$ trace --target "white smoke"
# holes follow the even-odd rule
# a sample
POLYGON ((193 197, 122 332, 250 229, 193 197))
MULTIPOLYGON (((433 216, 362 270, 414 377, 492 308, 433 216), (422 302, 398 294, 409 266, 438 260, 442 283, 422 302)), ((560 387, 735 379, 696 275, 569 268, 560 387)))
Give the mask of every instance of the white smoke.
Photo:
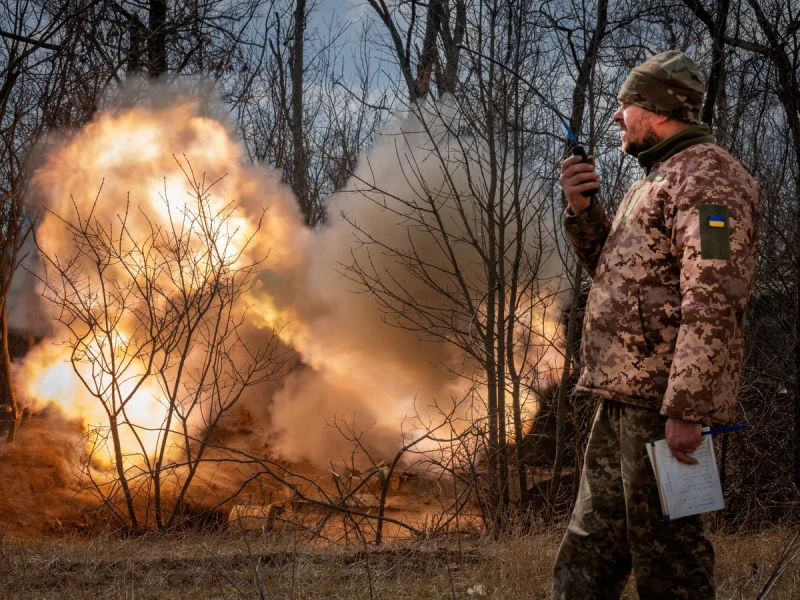
MULTIPOLYGON (((460 133, 458 111, 444 103, 397 116, 360 160, 350 184, 327 201, 328 224, 313 233, 303 226, 295 201, 275 170, 263 165, 249 165, 230 127, 199 98, 156 90, 159 101, 106 111, 65 142, 54 145, 35 177, 37 199, 62 218, 73 210, 72 201, 84 207, 92 204, 102 183, 96 214, 111 224, 129 197, 150 217, 163 215, 163 194, 175 199, 185 193, 185 181, 174 157, 185 157, 195 172, 212 181, 224 176, 213 192, 220 202, 236 202, 242 222, 252 225, 265 208, 267 213, 252 253, 269 256, 248 300, 251 305, 246 336, 255 345, 273 328, 281 329, 284 341, 294 347, 302 362, 275 390, 273 386, 252 389, 242 401, 264 428, 271 448, 289 459, 319 461, 347 457, 354 445, 333 425, 339 418, 364 433, 362 441, 378 460, 391 456, 403 443, 401 431, 416 414, 426 423, 472 391, 483 392, 475 384, 476 363, 452 344, 447 343, 441 325, 436 325, 436 336, 391 325, 407 325, 354 281, 353 260, 383 277, 392 278, 411 297, 440 314, 447 311, 446 296, 400 266, 397 253, 413 251, 430 268, 447 270, 450 246, 474 305, 481 307, 487 290, 486 272, 470 236, 482 241, 486 224, 481 205, 489 196, 488 147, 460 133), (441 222, 421 210, 432 196, 441 222), (385 246, 363 245, 366 235, 385 246)), ((545 209, 524 239, 530 256, 543 251, 538 277, 544 283, 530 294, 549 292, 560 285, 560 263, 554 253, 555 226, 545 209)), ((50 213, 42 222, 37 233, 51 255, 69 252, 62 223, 50 213)), ((18 370, 19 378, 37 378, 51 348, 36 349, 18 370)), ((559 362, 558 348, 544 346, 531 352, 542 360, 540 372, 545 383, 559 362)), ((547 308, 533 308, 526 325, 558 323, 558 301, 547 308)), ((65 388, 77 393, 78 382, 62 383, 50 397, 34 385, 27 394, 58 402, 65 388)), ((453 330, 470 330, 478 314, 471 315, 453 312, 453 330)), ((457 294, 452 274, 443 277, 443 290, 457 294)), ((539 208, 537 196, 528 191, 529 217, 539 208)), ((497 190, 492 200, 508 206, 512 199, 497 190)), ((57 377, 70 377, 69 370, 60 369, 57 377)), ((132 227, 143 217, 132 214, 132 227)))
MULTIPOLYGON (((485 203, 489 195, 489 149, 477 140, 462 134, 458 111, 447 97, 440 103, 420 107, 395 117, 361 159, 347 186, 327 201, 329 224, 312 237, 307 270, 295 280, 304 283, 290 287, 302 295, 288 300, 311 335, 299 349, 309 368, 290 376, 272 404, 272 422, 277 431, 279 447, 289 455, 320 460, 345 451, 348 446, 332 425, 334 415, 357 422, 359 431, 371 428, 364 442, 382 459, 389 458, 401 444, 400 423, 413 416, 435 426, 443 413, 468 395, 481 368, 455 345, 442 341, 448 337, 447 327, 435 322, 424 332, 411 320, 399 316, 360 285, 354 263, 370 277, 377 277, 428 312, 450 319, 454 329, 471 329, 467 320, 478 317, 451 306, 446 294, 460 295, 457 278, 461 276, 473 303, 479 307, 488 289, 485 266, 472 242, 486 236, 485 203), (460 271, 456 277, 450 252, 455 256, 460 271), (427 276, 421 276, 419 265, 427 265, 427 276), (430 280, 439 280, 439 290, 430 280), (437 216, 429 211, 435 205, 437 216)), ((530 289, 548 294, 561 289, 561 264, 555 252, 555 226, 548 210, 533 218, 532 211, 542 210, 541 198, 528 190, 526 216, 535 220, 524 239, 529 257, 541 251, 544 258, 537 272, 541 284, 530 289)), ((551 371, 561 364, 556 340, 551 345, 540 339, 541 347, 529 350, 541 360, 539 384, 550 384, 551 371)), ((563 298, 559 295, 534 308, 534 324, 545 320, 554 330, 563 298)), ((494 200, 509 207, 511 200, 497 191, 494 200)), ((509 238, 516 232, 513 224, 505 231, 509 238)), ((526 412, 535 410, 532 397, 526 412)), ((409 309, 394 303, 400 312, 409 309)))

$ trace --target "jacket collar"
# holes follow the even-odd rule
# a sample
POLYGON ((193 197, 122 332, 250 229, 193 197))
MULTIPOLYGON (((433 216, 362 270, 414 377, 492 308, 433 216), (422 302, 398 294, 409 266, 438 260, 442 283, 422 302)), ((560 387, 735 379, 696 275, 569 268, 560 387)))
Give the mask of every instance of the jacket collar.
POLYGON ((643 168, 649 173, 653 165, 664 161, 678 153, 696 144, 705 143, 716 143, 715 137, 711 135, 709 126, 705 124, 699 124, 688 128, 660 142, 651 148, 640 153, 637 158, 640 165, 643 168))

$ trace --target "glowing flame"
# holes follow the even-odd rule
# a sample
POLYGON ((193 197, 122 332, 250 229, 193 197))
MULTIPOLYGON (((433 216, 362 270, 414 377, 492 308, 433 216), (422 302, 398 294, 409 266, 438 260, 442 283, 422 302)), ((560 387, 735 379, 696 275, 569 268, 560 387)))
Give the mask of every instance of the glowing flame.
MULTIPOLYGON (((104 112, 67 142, 53 149, 35 177, 36 200, 47 208, 37 232, 41 249, 55 261, 64 261, 75 253, 72 236, 65 234, 65 221, 77 227, 91 216, 111 242, 118 244, 120 257, 102 270, 84 261, 73 273, 87 310, 103 315, 102 294, 93 297, 88 290, 107 290, 110 285, 121 295, 138 279, 150 277, 163 293, 153 295, 156 310, 165 311, 168 303, 181 300, 178 285, 188 294, 208 283, 221 264, 240 265, 257 263, 269 255, 270 262, 292 264, 308 237, 290 195, 279 185, 274 173, 246 165, 237 144, 223 123, 200 115, 197 102, 187 101, 160 109, 134 108, 114 113, 104 112), (186 249, 194 255, 184 264, 159 263, 153 249, 158 243, 173 244, 185 239, 186 249), (194 208, 199 195, 204 198, 201 215, 194 208), (115 243, 113 237, 124 224, 126 231, 115 243), (212 236, 212 247, 202 242, 212 236)), ((162 381, 148 375, 150 367, 140 354, 141 325, 131 313, 137 306, 121 306, 110 330, 99 327, 99 335, 72 325, 72 334, 60 327, 51 334, 55 343, 41 343, 17 368, 23 396, 31 404, 58 403, 84 422, 87 433, 98 432, 97 427, 114 419, 123 424, 120 429, 122 452, 134 463, 149 459, 162 439, 169 401, 162 381), (109 371, 114 363, 127 365, 117 379, 109 371), (69 345, 61 341, 77 337, 86 339, 69 345)), ((254 311, 253 325, 266 329, 279 328, 286 315, 268 309, 269 297, 264 295, 263 309, 254 311)), ((244 314, 254 298, 249 293, 238 301, 236 314, 244 314)), ((95 457, 112 462, 111 455, 95 457)), ((189 367, 197 357, 187 356, 189 367)))
MULTIPOLYGON (((343 210, 374 228, 383 228, 403 238, 407 235, 388 212, 369 207, 372 203, 350 190, 331 199, 328 225, 314 234, 303 225, 296 202, 273 169, 248 163, 227 125, 202 113, 199 102, 181 100, 171 106, 102 112, 71 139, 52 150, 33 181, 39 202, 48 208, 38 229, 38 240, 50 257, 69 257, 73 241, 64 234, 64 223, 92 213, 99 223, 116 229, 129 201, 126 225, 140 248, 152 243, 153 231, 179 225, 193 199, 192 181, 206 194, 210 214, 227 214, 214 253, 203 255, 201 246, 194 247, 196 263, 236 260, 240 265, 265 260, 251 286, 238 300, 237 311, 246 317, 247 343, 257 348, 267 331, 276 329, 284 342, 296 349, 306 368, 293 371, 276 393, 247 400, 249 408, 268 422, 281 447, 289 456, 322 459, 351 449, 329 425, 333 416, 352 416, 381 439, 380 451, 390 455, 401 445, 400 424, 407 416, 430 414, 433 403, 447 403, 464 396, 467 386, 453 375, 464 361, 464 355, 445 344, 427 344, 414 333, 386 326, 373 298, 353 293, 353 284, 340 276, 341 264, 351 259, 352 229, 339 214, 343 210)), ((29 402, 57 402, 84 421, 88 432, 110 416, 79 380, 93 378, 90 362, 70 363, 70 347, 59 343, 68 336, 58 328, 50 334, 54 343, 39 344, 18 367, 17 378, 29 402)), ((130 382, 120 385, 119 394, 129 397, 124 417, 131 424, 121 442, 132 460, 144 460, 142 448, 152 449, 159 442, 166 411, 163 385, 149 380, 133 394, 130 382)), ((520 358, 527 351, 542 354, 526 361, 540 365, 532 375, 544 386, 562 361, 557 347, 558 311, 537 299, 530 299, 531 308, 520 316, 519 328, 532 331, 542 350, 518 349, 520 358)), ((396 148, 378 144, 364 170, 384 175, 394 197, 415 196, 396 164, 396 148)), ((122 345, 136 336, 124 314, 115 331, 122 345)), ((130 284, 131 272, 111 264, 106 272, 121 286, 130 284)), ((133 256, 135 271, 154 267, 142 257, 133 256)), ((442 177, 441 169, 433 164, 430 177, 442 177)), ((533 402, 526 402, 525 411, 533 410, 533 402)), ((159 284, 170 285, 166 274, 159 284)))
MULTIPOLYGON (((108 416, 97 401, 81 383, 78 374, 84 378, 91 378, 91 366, 84 363, 70 363, 70 351, 62 344, 55 344, 46 338, 27 355, 25 361, 17 365, 15 377, 23 397, 33 402, 29 407, 35 409, 51 403, 61 406, 69 417, 82 419, 87 434, 96 431, 97 426, 108 421, 108 416)), ((149 383, 134 393, 126 406, 127 419, 138 425, 138 434, 146 447, 153 447, 158 439, 158 427, 163 423, 164 407, 158 402, 159 392, 154 383, 149 383)), ((133 431, 127 428, 121 428, 122 446, 126 454, 139 455, 141 444, 135 439, 133 431)), ((107 448, 98 452, 93 458, 107 465, 113 463, 113 456, 107 448)), ((130 392, 130 382, 122 382, 123 392, 130 392)), ((133 458, 133 462, 139 462, 139 458, 133 458)))

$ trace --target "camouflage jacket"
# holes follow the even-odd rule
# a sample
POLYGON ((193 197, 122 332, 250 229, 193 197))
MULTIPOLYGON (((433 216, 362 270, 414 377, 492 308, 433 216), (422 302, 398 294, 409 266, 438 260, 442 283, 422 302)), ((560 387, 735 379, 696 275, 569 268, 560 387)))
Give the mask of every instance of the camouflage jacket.
POLYGON ((738 409, 737 394, 743 351, 743 330, 754 266, 759 213, 757 183, 731 155, 714 143, 705 126, 697 126, 685 135, 678 134, 649 151, 652 162, 640 161, 649 171, 646 178, 634 184, 625 196, 612 224, 596 199, 580 214, 565 213, 564 226, 578 257, 594 281, 586 305, 582 344, 582 367, 577 390, 659 411, 666 416, 718 426, 734 421, 738 409))

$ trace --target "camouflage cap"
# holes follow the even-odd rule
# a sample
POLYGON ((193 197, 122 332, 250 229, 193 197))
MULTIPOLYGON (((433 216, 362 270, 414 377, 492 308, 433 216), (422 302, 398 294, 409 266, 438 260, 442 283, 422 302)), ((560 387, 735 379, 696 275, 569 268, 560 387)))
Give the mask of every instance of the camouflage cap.
POLYGON ((633 69, 625 81, 618 95, 618 99, 622 102, 636 105, 651 111, 691 123, 699 123, 705 86, 694 61, 682 52, 673 50, 657 54, 633 69))

